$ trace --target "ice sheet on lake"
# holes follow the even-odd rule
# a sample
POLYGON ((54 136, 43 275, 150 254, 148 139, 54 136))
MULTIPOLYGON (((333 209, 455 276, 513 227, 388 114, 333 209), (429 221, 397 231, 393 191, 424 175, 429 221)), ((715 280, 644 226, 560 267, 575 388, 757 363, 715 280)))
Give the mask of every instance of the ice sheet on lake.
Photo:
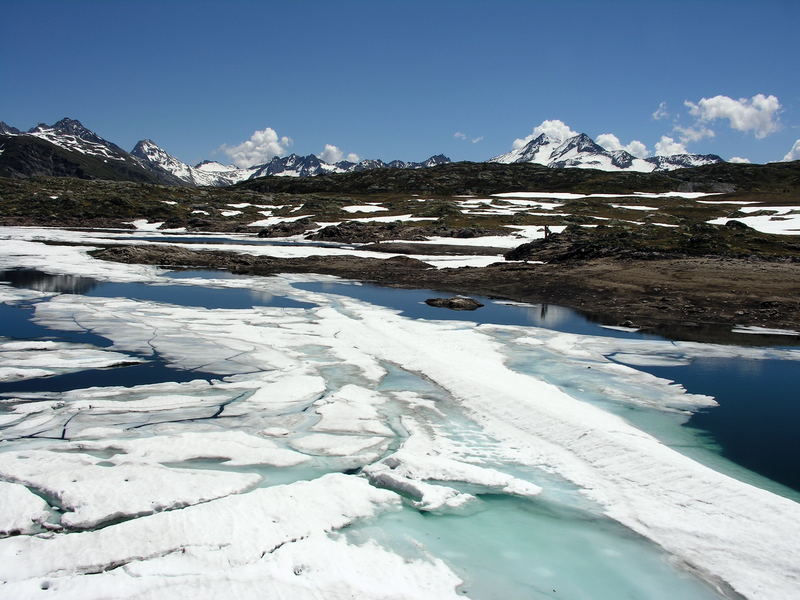
POLYGON ((781 598, 794 592, 799 575, 800 508, 796 503, 724 476, 683 456, 615 416, 573 398, 554 386, 507 369, 495 344, 476 331, 411 321, 379 311, 348 306, 349 317, 342 313, 324 315, 339 322, 339 340, 423 374, 452 393, 489 433, 515 449, 519 462, 550 467, 584 488, 586 494, 604 506, 608 515, 659 544, 699 570, 726 580, 738 591, 749 597, 781 598))
POLYGON ((0 576, 5 582, 3 591, 14 596, 36 597, 47 594, 67 598, 152 598, 168 596, 176 598, 212 598, 235 593, 237 597, 347 598, 392 599, 456 598, 457 577, 438 559, 408 561, 373 544, 358 547, 328 534, 355 522, 398 507, 399 497, 390 492, 373 488, 364 479, 338 474, 221 499, 180 510, 165 512, 113 525, 97 531, 57 536, 52 538, 18 537, 0 541, 0 576))
POLYGON ((204 431, 202 432, 176 432, 164 435, 126 439, 105 439, 101 441, 83 441, 70 443, 68 448, 80 451, 112 451, 117 454, 109 458, 109 462, 124 464, 131 461, 146 463, 176 463, 201 459, 221 460, 226 466, 267 465, 277 467, 288 467, 297 465, 308 461, 308 457, 284 447, 270 439, 240 431, 204 431))
POLYGON ((20 452, 0 452, 0 477, 35 488, 56 499, 64 511, 60 524, 72 528, 88 528, 114 519, 151 513, 195 504, 241 492, 256 485, 259 480, 258 475, 182 469, 171 469, 158 465, 125 462, 111 465, 89 455, 61 453, 43 450, 31 450, 20 452))
POLYGON ((56 374, 108 367, 121 364, 128 364, 144 362, 141 358, 118 352, 98 349, 84 344, 75 344, 63 342, 43 342, 36 344, 29 344, 10 342, 0 343, 0 381, 14 381, 56 374))
MULTIPOLYGON (((576 485, 609 516, 666 549, 678 562, 712 580, 724 580, 748 598, 790 598, 800 578, 800 510, 796 503, 722 475, 674 451, 621 418, 579 398, 573 382, 621 404, 663 410, 689 410, 714 403, 612 359, 685 361, 700 356, 799 359, 798 351, 581 336, 538 329, 416 320, 353 299, 293 289, 291 282, 334 279, 302 275, 217 281, 218 286, 244 286, 316 303, 319 307, 303 310, 268 307, 218 311, 120 299, 59 297, 35 305, 37 323, 63 329, 90 330, 113 341, 112 352, 157 352, 169 365, 215 372, 225 379, 121 388, 94 388, 10 399, 0 457, 3 473, 77 505, 86 512, 71 518, 84 525, 123 515, 130 520, 90 532, 18 537, 0 540, 0 573, 6 593, 18 598, 59 592, 77 598, 171 596, 211 597, 222 588, 239 590, 244 597, 262 592, 265 573, 279 593, 293 597, 390 597, 384 582, 408 585, 408 597, 454 597, 457 578, 439 561, 407 561, 387 548, 348 545, 328 532, 402 505, 398 494, 371 486, 365 478, 338 474, 321 477, 302 468, 347 464, 337 450, 375 455, 365 467, 427 507, 456 508, 487 489, 539 501, 538 484, 521 470, 559 474, 576 485), (202 470, 162 466, 160 461, 217 458, 249 466, 278 450, 298 453, 303 447, 309 460, 293 467, 292 478, 313 480, 246 491, 260 476, 221 464, 202 470), (143 493, 120 499, 124 481, 101 500, 102 486, 90 486, 102 473, 113 483, 126 473, 175 484, 146 492, 175 509, 129 519, 149 509, 143 493), (418 389, 384 390, 388 366, 416 376, 418 389), (560 385, 518 366, 533 356, 560 385), (70 442, 24 437, 44 431, 57 438, 65 428, 70 442), (185 436, 186 446, 169 447, 164 440, 185 436), (468 422, 473 429, 459 439, 453 431, 468 422), (221 434, 237 430, 249 436, 238 441, 221 434), (366 571, 346 567, 351 561, 365 561, 366 571), (203 502, 215 492, 235 495, 203 502)), ((22 241, 18 258, 14 243, 2 242, 5 264, 45 263, 51 269, 125 281, 159 281, 158 269, 99 262, 86 256, 84 247, 56 248, 22 241)))

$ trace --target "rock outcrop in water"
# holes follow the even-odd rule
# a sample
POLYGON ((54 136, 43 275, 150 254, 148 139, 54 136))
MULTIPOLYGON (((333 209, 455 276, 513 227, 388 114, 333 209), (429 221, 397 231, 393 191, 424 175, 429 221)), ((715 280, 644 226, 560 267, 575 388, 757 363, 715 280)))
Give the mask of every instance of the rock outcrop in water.
POLYGON ((447 308, 453 310, 475 310, 485 305, 469 297, 455 296, 456 297, 444 298, 433 298, 425 300, 425 303, 430 306, 436 307, 447 308))

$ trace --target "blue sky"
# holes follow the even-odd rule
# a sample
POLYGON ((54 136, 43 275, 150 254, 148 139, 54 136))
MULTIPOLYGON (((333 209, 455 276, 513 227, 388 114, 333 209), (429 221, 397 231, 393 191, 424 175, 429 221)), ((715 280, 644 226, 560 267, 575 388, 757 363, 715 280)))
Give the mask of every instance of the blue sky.
POLYGON ((182 160, 193 163, 205 158, 244 161, 275 152, 321 153, 327 144, 364 158, 419 160, 441 152, 456 160, 483 160, 506 151, 545 120, 560 120, 573 131, 616 135, 622 147, 637 139, 652 153, 665 135, 692 152, 744 157, 758 163, 782 159, 800 136, 800 52, 797 45, 800 2, 793 1, 552 1, 417 1, 149 2, 4 0, 0 52, 0 119, 21 129, 69 116, 129 150, 141 138, 150 138, 182 160), (258 132, 248 148, 239 146, 258 132), (664 118, 652 117, 661 105, 664 118))

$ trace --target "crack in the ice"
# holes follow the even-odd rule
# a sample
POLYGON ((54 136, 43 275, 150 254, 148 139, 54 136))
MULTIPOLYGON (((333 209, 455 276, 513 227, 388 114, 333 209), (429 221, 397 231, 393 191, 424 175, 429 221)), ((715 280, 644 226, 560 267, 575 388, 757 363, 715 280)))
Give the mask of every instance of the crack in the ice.
POLYGON ((180 419, 143 423, 137 425, 131 426, 126 429, 128 431, 151 426, 172 423, 180 423, 201 421, 215 419, 232 418, 236 418, 236 416, 227 416, 222 414, 226 406, 242 398, 251 392, 247 391, 218 405, 216 410, 213 415, 202 417, 196 417, 184 419, 180 419))
POLYGON ((73 415, 69 417, 63 425, 62 429, 61 438, 59 439, 66 440, 67 440, 66 435, 67 428, 70 422, 76 417, 80 414, 80 410, 76 411, 73 415))

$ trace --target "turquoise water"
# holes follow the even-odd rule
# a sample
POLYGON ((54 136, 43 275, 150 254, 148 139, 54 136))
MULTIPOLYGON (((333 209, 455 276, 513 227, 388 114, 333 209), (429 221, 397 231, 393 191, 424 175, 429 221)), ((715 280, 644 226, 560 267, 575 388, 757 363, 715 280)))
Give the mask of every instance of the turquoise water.
POLYGON ((480 497, 480 507, 465 515, 432 515, 405 508, 398 512, 387 513, 371 521, 347 529, 347 539, 356 543, 372 540, 408 558, 425 558, 420 546, 441 559, 464 581, 459 591, 477 600, 531 600, 552 598, 598 600, 705 600, 718 599, 723 596, 709 585, 688 573, 677 569, 667 556, 651 543, 610 520, 538 498, 531 501, 505 496, 488 495, 480 497))

